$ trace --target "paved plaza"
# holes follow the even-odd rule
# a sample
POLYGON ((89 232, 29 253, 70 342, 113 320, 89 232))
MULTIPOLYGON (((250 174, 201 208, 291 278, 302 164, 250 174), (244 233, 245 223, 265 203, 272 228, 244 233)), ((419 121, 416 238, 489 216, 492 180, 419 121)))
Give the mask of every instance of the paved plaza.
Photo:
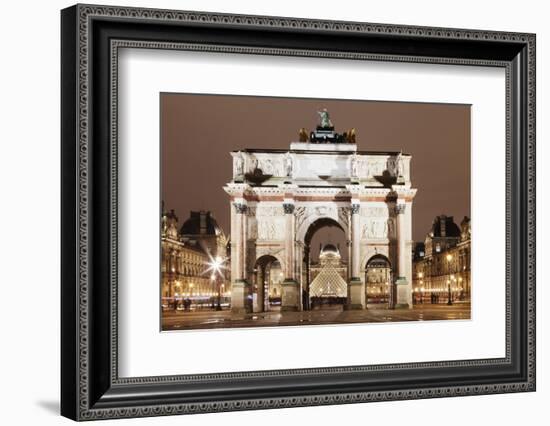
POLYGON ((232 328, 245 327, 313 325, 334 324, 396 322, 448 320, 465 320, 470 319, 470 303, 456 303, 451 306, 444 305, 420 304, 411 309, 401 309, 391 310, 375 305, 369 305, 367 310, 344 310, 340 305, 312 311, 286 312, 275 311, 240 315, 233 314, 228 310, 219 311, 209 310, 201 310, 188 312, 180 311, 176 312, 170 311, 163 312, 163 331, 193 329, 232 328))

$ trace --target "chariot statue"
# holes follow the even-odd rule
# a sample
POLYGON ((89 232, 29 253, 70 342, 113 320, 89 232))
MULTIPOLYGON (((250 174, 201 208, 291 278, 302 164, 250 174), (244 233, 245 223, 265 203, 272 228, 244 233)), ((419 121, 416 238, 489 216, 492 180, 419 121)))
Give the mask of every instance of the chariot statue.
POLYGON ((327 109, 326 108, 322 109, 324 110, 318 111, 318 113, 320 117, 320 123, 319 127, 326 129, 327 128, 333 128, 333 125, 330 119, 329 113, 327 109))

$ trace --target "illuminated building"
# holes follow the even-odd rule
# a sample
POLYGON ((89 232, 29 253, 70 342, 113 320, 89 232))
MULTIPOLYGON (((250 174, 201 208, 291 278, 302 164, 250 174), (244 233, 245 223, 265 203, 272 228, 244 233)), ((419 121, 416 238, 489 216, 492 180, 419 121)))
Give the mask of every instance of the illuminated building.
POLYGON ((413 295, 416 303, 447 303, 451 304, 456 302, 469 301, 471 296, 471 275, 470 270, 471 248, 471 227, 469 218, 465 216, 459 227, 454 221, 452 216, 439 215, 435 218, 430 231, 427 235, 424 242, 416 244, 413 256, 413 295))
POLYGON ((192 212, 190 217, 178 231, 178 218, 173 209, 169 212, 163 211, 161 221, 161 293, 163 310, 173 309, 178 310, 204 309, 214 306, 220 288, 225 301, 227 301, 230 291, 229 283, 223 277, 221 282, 217 281, 210 268, 216 258, 225 259, 224 253, 227 242, 223 233, 209 212, 192 212))

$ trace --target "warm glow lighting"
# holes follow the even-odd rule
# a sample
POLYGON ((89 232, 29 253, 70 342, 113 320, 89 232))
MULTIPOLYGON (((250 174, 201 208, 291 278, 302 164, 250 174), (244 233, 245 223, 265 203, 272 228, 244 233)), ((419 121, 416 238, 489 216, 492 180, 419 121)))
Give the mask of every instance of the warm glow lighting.
POLYGON ((215 279, 215 277, 218 273, 222 278, 223 276, 220 270, 225 269, 224 264, 226 260, 219 256, 214 257, 216 258, 211 258, 211 261, 207 263, 210 266, 207 268, 207 272, 212 272, 212 276, 213 278, 210 279, 215 279))
POLYGON ((446 258, 448 262, 449 260, 449 263, 452 259, 452 255, 451 254, 447 254, 446 258))

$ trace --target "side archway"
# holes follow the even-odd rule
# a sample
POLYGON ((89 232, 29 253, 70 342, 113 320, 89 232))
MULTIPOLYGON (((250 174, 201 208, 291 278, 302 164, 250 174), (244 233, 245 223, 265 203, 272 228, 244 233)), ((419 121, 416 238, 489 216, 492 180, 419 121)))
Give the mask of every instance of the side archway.
POLYGON ((254 278, 252 298, 253 312, 265 312, 280 309, 281 301, 281 292, 282 294, 281 284, 284 278, 281 262, 274 255, 262 255, 255 261, 253 278, 254 278))
POLYGON ((391 296, 393 279, 391 262, 384 254, 375 254, 367 260, 365 268, 365 288, 367 304, 390 304, 390 300, 391 296))

